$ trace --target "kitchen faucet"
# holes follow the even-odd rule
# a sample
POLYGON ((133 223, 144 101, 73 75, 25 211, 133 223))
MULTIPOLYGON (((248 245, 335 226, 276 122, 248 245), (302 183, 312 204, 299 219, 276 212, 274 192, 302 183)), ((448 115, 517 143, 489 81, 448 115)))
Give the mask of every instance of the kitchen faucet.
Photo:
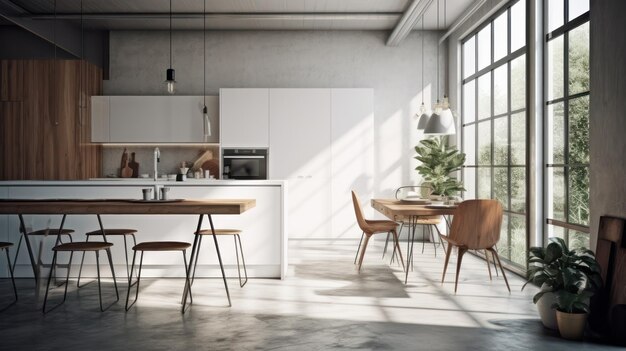
POLYGON ((154 150, 154 181, 157 181, 158 179, 158 173, 157 166, 160 161, 160 151, 158 147, 157 146, 154 150))

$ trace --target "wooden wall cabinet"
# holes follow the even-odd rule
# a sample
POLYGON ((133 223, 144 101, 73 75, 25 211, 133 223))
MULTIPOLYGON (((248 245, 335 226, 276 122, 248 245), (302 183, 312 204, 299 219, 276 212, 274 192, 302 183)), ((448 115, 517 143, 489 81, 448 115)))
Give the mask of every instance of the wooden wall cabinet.
POLYGON ((101 167, 101 146, 91 144, 90 96, 101 94, 102 88, 102 70, 86 61, 73 60, 1 60, 0 65, 0 99, 1 105, 0 128, 3 138, 0 142, 0 153, 3 157, 0 174, 3 180, 68 180, 83 179, 99 176, 101 167))

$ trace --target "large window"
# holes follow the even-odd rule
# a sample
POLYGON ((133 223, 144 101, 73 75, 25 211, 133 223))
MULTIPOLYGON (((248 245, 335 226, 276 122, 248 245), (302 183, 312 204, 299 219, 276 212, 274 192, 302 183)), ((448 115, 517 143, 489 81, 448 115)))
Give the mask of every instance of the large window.
POLYGON ((526 61, 526 15, 525 0, 512 2, 462 41, 462 148, 468 157, 462 174, 466 191, 463 198, 494 198, 501 202, 505 211, 500 241, 497 246, 499 254, 511 263, 525 269, 528 233, 527 226, 527 158, 526 61))
POLYGON ((571 247, 589 247, 589 60, 589 0, 552 0, 545 2, 545 75, 544 79, 545 111, 544 133, 545 137, 545 176, 546 194, 544 203, 546 232, 548 237, 558 236, 566 240, 571 247))

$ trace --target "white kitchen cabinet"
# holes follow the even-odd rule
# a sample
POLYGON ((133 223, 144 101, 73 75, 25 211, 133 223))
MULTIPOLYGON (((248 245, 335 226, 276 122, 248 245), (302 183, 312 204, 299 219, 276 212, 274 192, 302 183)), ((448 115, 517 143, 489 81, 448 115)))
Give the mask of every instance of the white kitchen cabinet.
POLYGON ((92 142, 133 143, 138 142, 153 143, 219 142, 219 105, 218 98, 214 96, 207 96, 207 105, 211 122, 212 134, 206 141, 204 137, 205 126, 202 112, 203 102, 202 96, 101 96, 92 98, 92 104, 96 101, 96 107, 92 108, 92 135, 92 142), (106 106, 106 100, 108 100, 108 112, 106 106), (108 139, 106 130, 108 127, 108 139))
POLYGON ((331 108, 330 89, 270 89, 270 131, 269 174, 272 179, 285 179, 289 180, 288 209, 289 217, 288 232, 290 238, 329 238, 331 229, 331 211, 330 207, 331 191, 330 185, 331 175, 331 108))
POLYGON ((331 134, 332 138, 331 151, 331 160, 332 176, 330 184, 332 197, 331 202, 332 219, 331 223, 332 231, 332 238, 353 238, 361 232, 357 225, 351 195, 351 190, 355 191, 360 198, 362 207, 367 217, 370 217, 371 207, 368 203, 372 196, 374 161, 374 118, 373 107, 374 95, 372 89, 331 89, 331 134))
POLYGON ((110 137, 109 121, 110 119, 110 96, 92 96, 91 99, 91 141, 99 143, 110 142, 110 137))
POLYGON ((238 147, 265 148, 269 146, 269 89, 220 89, 220 96, 221 136, 220 140, 222 147, 238 147))

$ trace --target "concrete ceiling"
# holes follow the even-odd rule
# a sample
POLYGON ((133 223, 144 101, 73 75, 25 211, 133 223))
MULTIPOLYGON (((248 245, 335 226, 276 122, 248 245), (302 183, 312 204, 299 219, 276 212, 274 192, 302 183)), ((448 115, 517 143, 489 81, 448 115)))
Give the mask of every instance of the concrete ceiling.
MULTIPOLYGON (((393 30, 413 1, 407 0, 206 0, 207 29, 212 30, 393 30)), ((169 0, 83 0, 84 24, 86 28, 112 30, 165 30, 169 28, 169 0)), ((203 25, 202 15, 203 7, 203 0, 172 0, 172 10, 174 14, 172 25, 175 30, 201 30, 203 25)), ((474 0, 447 0, 447 26, 444 27, 444 0, 440 0, 440 24, 437 28, 437 1, 435 0, 425 12, 425 29, 430 30, 448 28, 459 16, 471 6, 474 0)), ((53 7, 53 0, 4 0, 20 7, 27 13, 23 16, 33 20, 52 21, 53 7)), ((77 23, 80 12, 80 0, 57 0, 57 18, 77 23)), ((422 24, 418 21, 413 29, 420 29, 422 24)))

